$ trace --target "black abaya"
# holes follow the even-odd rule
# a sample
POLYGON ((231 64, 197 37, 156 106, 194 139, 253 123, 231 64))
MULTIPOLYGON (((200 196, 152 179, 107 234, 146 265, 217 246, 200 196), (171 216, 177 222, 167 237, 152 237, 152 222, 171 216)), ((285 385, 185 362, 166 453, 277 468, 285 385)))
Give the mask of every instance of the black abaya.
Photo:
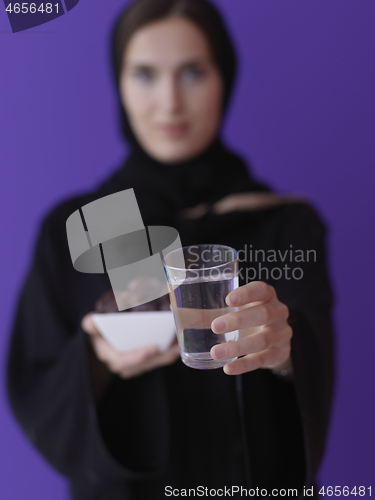
MULTIPOLYGON (((294 381, 287 381, 263 368, 240 376, 226 376, 222 370, 202 371, 188 368, 180 361, 129 380, 123 380, 115 376, 96 406, 89 376, 87 336, 80 327, 81 318, 110 287, 107 275, 79 274, 72 266, 66 238, 65 221, 74 210, 109 191, 107 185, 92 195, 70 200, 61 205, 46 218, 39 237, 33 263, 19 303, 12 340, 8 376, 9 397, 16 416, 30 438, 49 461, 72 481, 73 498, 79 500, 165 498, 164 489, 168 485, 178 488, 233 486, 275 488, 301 488, 312 483, 323 452, 328 422, 332 385, 332 334, 330 324, 331 293, 326 273, 324 249, 325 229, 312 208, 302 203, 279 205, 258 210, 246 210, 215 214, 213 209, 194 219, 175 216, 175 227, 179 230, 183 245, 207 242, 219 242, 240 249, 246 244, 259 249, 316 249, 317 262, 300 262, 304 275, 300 280, 268 280, 276 289, 279 299, 290 307, 293 330, 292 349, 294 381), (250 468, 251 478, 247 477, 246 468, 250 468)), ((255 263, 242 263, 243 269, 255 263)))

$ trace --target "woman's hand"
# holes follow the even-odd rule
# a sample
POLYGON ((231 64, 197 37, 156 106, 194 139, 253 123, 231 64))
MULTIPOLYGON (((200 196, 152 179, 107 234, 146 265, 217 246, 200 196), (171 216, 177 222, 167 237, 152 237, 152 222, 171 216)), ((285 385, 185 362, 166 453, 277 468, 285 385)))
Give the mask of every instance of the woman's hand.
POLYGON ((84 331, 89 334, 89 339, 97 358, 107 367, 109 371, 125 379, 135 377, 152 370, 172 363, 176 361, 180 354, 178 345, 176 340, 166 351, 161 352, 157 346, 151 345, 126 352, 122 352, 117 350, 113 347, 101 336, 94 323, 92 317, 92 312, 83 318, 81 324, 84 331))
POLYGON ((215 334, 220 334, 239 330, 239 340, 212 346, 211 355, 216 360, 228 359, 240 356, 245 356, 225 365, 224 372, 231 375, 245 373, 260 368, 280 369, 290 362, 290 357, 292 330, 287 321, 289 314, 288 307, 279 301, 274 288, 264 282, 257 281, 248 284, 234 290, 227 295, 226 300, 227 305, 231 307, 239 307, 238 311, 228 313, 217 318, 212 322, 211 327, 215 334))

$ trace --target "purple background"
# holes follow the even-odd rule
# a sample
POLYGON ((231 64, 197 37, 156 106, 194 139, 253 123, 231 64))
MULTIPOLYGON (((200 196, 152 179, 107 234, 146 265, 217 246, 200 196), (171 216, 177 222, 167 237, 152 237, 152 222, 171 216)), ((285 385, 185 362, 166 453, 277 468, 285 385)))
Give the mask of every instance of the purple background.
MULTIPOLYGON (((374 336, 373 301, 374 211, 373 206, 375 154, 375 0, 215 0, 224 12, 236 40, 242 61, 242 71, 225 128, 227 141, 253 162, 255 173, 279 190, 303 193, 316 205, 331 229, 329 241, 331 272, 337 298, 336 309, 338 381, 329 442, 320 477, 323 485, 374 486, 374 336)), ((92 187, 123 159, 126 150, 119 130, 108 57, 107 41, 111 23, 124 1, 80 1, 74 10, 49 24, 12 35, 6 13, 0 8, 0 175, 2 275, 1 300, 1 364, 3 368, 15 300, 28 265, 38 223, 47 209, 66 196, 92 187)), ((67 484, 28 443, 10 413, 4 393, 2 372, 0 400, 0 499, 5 500, 67 500, 67 484)))

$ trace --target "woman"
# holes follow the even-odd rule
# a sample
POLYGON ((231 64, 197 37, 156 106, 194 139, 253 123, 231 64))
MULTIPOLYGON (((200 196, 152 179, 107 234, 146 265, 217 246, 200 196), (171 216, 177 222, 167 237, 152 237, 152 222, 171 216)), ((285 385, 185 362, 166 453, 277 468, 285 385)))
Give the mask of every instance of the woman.
POLYGON ((13 333, 9 364, 9 395, 16 417, 37 447, 57 469, 71 478, 73 499, 157 499, 184 493, 184 488, 215 488, 216 494, 236 496, 236 487, 271 489, 294 488, 302 498, 304 488, 312 486, 324 447, 332 390, 332 336, 330 322, 331 292, 326 273, 323 224, 308 204, 276 196, 251 178, 243 161, 221 144, 219 128, 232 90, 236 65, 234 49, 218 12, 205 0, 137 0, 117 21, 113 39, 114 66, 121 104, 124 133, 132 148, 124 166, 94 192, 65 202, 50 213, 42 225, 33 264, 21 297, 13 333), (227 296, 228 305, 243 306, 235 313, 216 319, 211 325, 216 334, 240 328, 240 340, 226 345, 226 353, 216 346, 210 351, 215 360, 241 356, 222 370, 197 371, 182 365, 175 344, 162 354, 151 346, 121 355, 109 346, 96 330, 90 316, 99 298, 111 287, 106 275, 78 274, 72 266, 66 239, 65 221, 71 213, 95 199, 133 187, 145 225, 168 225, 178 229, 183 245, 217 242, 235 247, 247 255, 241 262, 240 288, 227 296), (263 262, 256 277, 252 251, 256 249, 269 255, 279 255, 286 268, 283 276, 276 273, 271 258, 263 262), (304 257, 313 250, 314 260, 304 257))

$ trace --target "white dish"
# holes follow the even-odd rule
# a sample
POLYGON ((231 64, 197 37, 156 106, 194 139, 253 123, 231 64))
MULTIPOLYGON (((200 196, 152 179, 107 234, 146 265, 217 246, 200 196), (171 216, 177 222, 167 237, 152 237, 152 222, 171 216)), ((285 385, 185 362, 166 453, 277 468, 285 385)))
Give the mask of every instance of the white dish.
POLYGON ((93 316, 94 322, 102 336, 115 348, 120 351, 126 351, 135 349, 150 344, 157 345, 162 352, 170 346, 175 336, 175 325, 172 311, 146 311, 144 312, 115 313, 95 314, 93 316))

